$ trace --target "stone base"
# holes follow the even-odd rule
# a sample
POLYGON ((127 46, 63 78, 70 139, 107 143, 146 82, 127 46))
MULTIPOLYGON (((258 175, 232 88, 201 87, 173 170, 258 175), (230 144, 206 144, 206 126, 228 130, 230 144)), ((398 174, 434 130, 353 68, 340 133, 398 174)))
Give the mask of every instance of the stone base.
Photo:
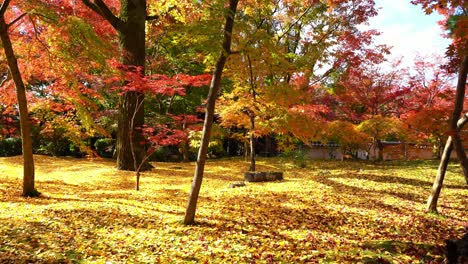
POLYGON ((272 181, 283 180, 283 172, 255 172, 247 171, 249 172, 245 172, 244 177, 245 181, 250 182, 263 182, 272 181))

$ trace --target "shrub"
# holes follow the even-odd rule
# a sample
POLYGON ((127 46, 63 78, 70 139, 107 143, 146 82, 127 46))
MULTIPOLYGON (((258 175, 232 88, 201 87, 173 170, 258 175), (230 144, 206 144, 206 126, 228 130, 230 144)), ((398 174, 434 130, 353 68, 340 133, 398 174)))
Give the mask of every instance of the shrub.
POLYGON ((107 138, 101 138, 103 139, 99 139, 95 142, 94 146, 97 152, 101 157, 108 158, 112 158, 115 148, 115 139, 107 138))
POLYGON ((163 162, 170 161, 174 162, 177 161, 181 161, 182 157, 178 150, 177 146, 160 146, 162 147, 157 147, 156 149, 151 155, 149 159, 151 161, 156 161, 163 162))
POLYGON ((294 150, 286 151, 281 155, 284 158, 291 160, 295 167, 302 168, 306 168, 307 166, 307 158, 303 150, 299 149, 294 150))
POLYGON ((5 139, 0 141, 0 156, 4 157, 20 155, 22 154, 22 143, 20 138, 7 138, 5 139))
POLYGON ((38 149, 35 151, 39 154, 41 154, 53 156, 61 156, 74 155, 74 151, 75 147, 68 139, 62 138, 55 141, 51 139, 42 139, 38 149))

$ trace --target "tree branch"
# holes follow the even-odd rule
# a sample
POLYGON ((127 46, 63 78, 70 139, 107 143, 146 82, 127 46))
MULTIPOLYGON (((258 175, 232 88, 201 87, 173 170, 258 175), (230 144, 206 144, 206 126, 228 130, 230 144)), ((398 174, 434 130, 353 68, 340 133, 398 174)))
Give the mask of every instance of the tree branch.
POLYGON ((463 127, 468 121, 468 112, 464 114, 457 122, 457 128, 459 129, 463 128, 463 127))
POLYGON ((9 5, 11 0, 4 0, 0 8, 0 16, 2 16, 3 17, 9 5))
POLYGON ((124 24, 125 23, 112 13, 112 12, 105 3, 101 0, 94 0, 94 2, 90 2, 90 0, 82 0, 83 4, 84 4, 98 14, 107 21, 118 31, 122 31, 124 24))
POLYGON ((29 13, 24 13, 22 14, 15 19, 11 22, 8 24, 7 23, 7 28, 11 27, 11 26, 20 20, 29 13))

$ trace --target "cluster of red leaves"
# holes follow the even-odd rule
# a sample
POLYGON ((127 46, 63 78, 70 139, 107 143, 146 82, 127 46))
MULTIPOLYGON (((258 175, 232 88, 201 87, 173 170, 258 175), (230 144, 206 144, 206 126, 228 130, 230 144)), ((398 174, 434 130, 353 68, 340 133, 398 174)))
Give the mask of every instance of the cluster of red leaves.
POLYGON ((201 120, 197 116, 193 115, 169 115, 173 121, 163 124, 158 124, 151 126, 146 125, 141 128, 142 134, 146 140, 146 142, 142 142, 142 144, 149 144, 150 146, 147 151, 148 153, 152 153, 158 148, 162 146, 166 146, 177 145, 183 142, 187 142, 189 137, 190 131, 197 131, 201 129, 201 125, 198 125, 201 120))
POLYGON ((119 74, 106 80, 107 83, 112 85, 118 83, 124 80, 124 84, 114 87, 121 93, 131 92, 134 91, 136 92, 172 96, 176 95, 185 96, 185 87, 191 86, 192 87, 199 87, 207 85, 211 79, 211 75, 207 74, 192 76, 185 74, 178 74, 171 77, 166 75, 158 74, 149 75, 149 76, 143 74, 143 67, 124 65, 113 58, 112 60, 109 60, 109 65, 118 71, 119 74))
POLYGON ((157 147, 162 146, 177 145, 185 139, 187 135, 182 130, 174 129, 169 128, 166 124, 158 124, 151 127, 145 126, 141 128, 142 134, 147 140, 149 142, 142 142, 143 144, 150 143, 151 147, 148 150, 149 153, 152 153, 157 147))

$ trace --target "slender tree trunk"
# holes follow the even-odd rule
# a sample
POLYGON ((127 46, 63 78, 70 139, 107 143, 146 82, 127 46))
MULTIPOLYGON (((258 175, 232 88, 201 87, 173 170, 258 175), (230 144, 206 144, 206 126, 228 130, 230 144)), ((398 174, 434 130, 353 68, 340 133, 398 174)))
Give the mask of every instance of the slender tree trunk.
MULTIPOLYGON (((183 162, 189 162, 189 147, 190 149, 189 143, 189 139, 186 140, 180 144, 180 148, 183 159, 183 162)), ((182 129, 185 131, 187 128, 187 121, 186 116, 184 116, 184 120, 183 122, 182 129)))
POLYGON ((468 185, 467 169, 466 164, 467 166, 466 156, 463 149, 459 135, 460 130, 468 120, 466 113, 460 120, 459 118, 463 110, 463 106, 465 93, 468 70, 468 56, 465 55, 462 60, 459 71, 456 96, 456 100, 450 123, 450 131, 453 136, 449 137, 445 146, 441 159, 437 174, 433 184, 433 187, 430 195, 428 199, 426 211, 431 212, 437 212, 437 203, 443 184, 443 182, 448 164, 450 159, 450 154, 453 148, 455 147, 462 166, 466 182, 468 185))
POLYGON ((256 153, 255 152, 255 139, 254 135, 255 125, 255 117, 253 113, 251 113, 249 114, 250 126, 250 166, 249 171, 255 172, 254 171, 256 170, 255 157, 256 153))
POLYGON ((245 141, 244 142, 244 161, 246 161, 246 163, 249 159, 250 150, 249 146, 249 142, 245 141))
POLYGON ((426 212, 437 212, 437 202, 441 191, 446 170, 448 166, 450 159, 450 155, 453 148, 452 139, 450 136, 447 140, 445 147, 442 154, 441 159, 436 177, 434 181, 431 193, 428 199, 427 203, 426 212))
POLYGON ((183 162, 188 162, 190 161, 189 148, 190 150, 189 142, 188 140, 183 142, 182 141, 181 145, 182 159, 183 162))
POLYGON ((467 82, 468 66, 468 55, 464 55, 460 67, 457 86, 456 99, 454 110, 452 116, 450 123, 450 130, 454 132, 452 138, 453 143, 459 160, 460 160, 466 183, 468 184, 468 160, 466 156, 460 136, 460 129, 457 125, 459 119, 463 110, 463 107, 467 82))
POLYGON ((198 153, 197 162, 185 215, 184 222, 185 225, 194 224, 195 215, 197 206, 197 202, 202 182, 208 147, 213 120, 216 100, 218 92, 220 88, 223 69, 231 50, 231 41, 234 23, 234 19, 237 8, 238 0, 229 0, 229 9, 226 14, 226 22, 224 28, 224 38, 222 48, 223 49, 217 61, 212 79, 208 96, 207 104, 200 148, 198 153))
POLYGON ((140 173, 138 170, 136 173, 136 191, 139 191, 140 189, 140 173))
MULTIPOLYGON (((255 171, 255 139, 254 135, 255 125, 255 114, 254 110, 247 110, 246 112, 249 118, 250 124, 250 135, 249 139, 250 143, 250 166, 249 171, 255 171)), ((250 88, 253 101, 253 105, 255 108, 256 100, 256 89, 252 63, 250 56, 247 54, 248 63, 250 76, 250 88)))
POLYGON ((16 91, 18 103, 20 119, 21 136, 22 140, 23 168, 23 190, 22 195, 28 197, 38 196, 39 194, 35 188, 35 173, 32 146, 31 131, 27 104, 26 91, 17 62, 17 61, 8 32, 8 26, 6 23, 4 16, 8 3, 5 1, 0 12, 0 36, 10 72, 16 87, 16 91))

